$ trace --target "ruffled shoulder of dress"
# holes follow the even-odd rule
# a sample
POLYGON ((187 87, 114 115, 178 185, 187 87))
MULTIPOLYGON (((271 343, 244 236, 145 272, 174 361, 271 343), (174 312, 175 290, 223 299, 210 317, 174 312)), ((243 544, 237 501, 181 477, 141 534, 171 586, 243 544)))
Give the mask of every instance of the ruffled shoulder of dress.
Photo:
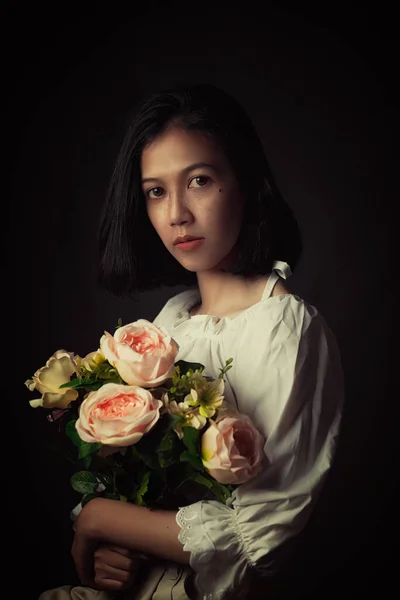
POLYGON ((200 294, 198 288, 190 288, 173 296, 167 300, 153 321, 154 324, 165 327, 169 329, 174 326, 175 322, 179 319, 179 316, 184 308, 193 305, 197 302, 196 298, 200 298, 200 294))
POLYGON ((305 304, 304 300, 295 294, 282 294, 282 295, 265 298, 233 318, 227 317, 219 318, 213 315, 196 315, 191 317, 189 313, 190 306, 195 304, 194 298, 188 298, 186 303, 182 302, 174 308, 171 326, 174 335, 181 337, 200 337, 205 338, 217 336, 226 332, 235 332, 246 324, 246 328, 263 328, 263 322, 268 325, 290 317, 294 318, 305 304))

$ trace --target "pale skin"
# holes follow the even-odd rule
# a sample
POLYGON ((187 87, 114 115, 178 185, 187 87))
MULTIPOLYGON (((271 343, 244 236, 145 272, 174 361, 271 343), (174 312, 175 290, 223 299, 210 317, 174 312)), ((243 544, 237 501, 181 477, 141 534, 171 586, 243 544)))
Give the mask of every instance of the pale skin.
MULTIPOLYGON (((196 272, 202 303, 192 307, 191 314, 209 314, 219 317, 233 318, 249 307, 260 301, 269 275, 245 279, 226 271, 235 259, 237 238, 241 227, 243 200, 235 174, 222 151, 208 138, 198 132, 186 132, 178 128, 171 128, 143 151, 141 159, 142 182, 149 219, 167 249, 185 269, 196 272), (203 245, 191 252, 185 252, 174 246, 173 241, 179 235, 191 235, 204 238, 203 245)), ((83 584, 108 591, 123 590, 132 585, 139 554, 175 561, 182 564, 189 564, 190 552, 185 552, 178 536, 180 529, 176 522, 176 511, 156 511, 122 502, 99 498, 88 503, 78 517, 72 552, 78 574, 83 584)), ((272 296, 291 293, 280 279, 273 288, 272 296)))

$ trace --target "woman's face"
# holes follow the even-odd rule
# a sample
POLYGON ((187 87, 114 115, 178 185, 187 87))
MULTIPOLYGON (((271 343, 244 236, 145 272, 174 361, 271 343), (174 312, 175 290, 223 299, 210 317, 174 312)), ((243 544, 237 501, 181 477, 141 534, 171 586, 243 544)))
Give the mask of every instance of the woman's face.
POLYGON ((148 217, 166 248, 186 270, 195 272, 207 270, 228 268, 234 261, 236 256, 236 244, 241 227, 243 211, 243 200, 235 174, 224 154, 210 138, 199 132, 188 132, 175 126, 156 139, 143 150, 141 159, 142 187, 145 195, 148 217), (188 249, 183 246, 174 245, 174 241, 177 237, 187 235, 203 238, 201 242, 193 245, 188 249))

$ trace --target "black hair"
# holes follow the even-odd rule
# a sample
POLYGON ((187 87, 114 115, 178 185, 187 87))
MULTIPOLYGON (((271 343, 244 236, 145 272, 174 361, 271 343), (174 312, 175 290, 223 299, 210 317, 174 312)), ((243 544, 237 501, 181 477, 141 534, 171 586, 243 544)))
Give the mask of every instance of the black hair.
POLYGON ((284 260, 294 270, 302 251, 302 241, 298 225, 292 211, 281 196, 270 170, 261 141, 249 117, 242 106, 231 96, 221 89, 210 84, 187 84, 153 94, 140 103, 129 123, 118 155, 100 218, 99 239, 100 262, 98 282, 118 297, 124 294, 131 295, 163 286, 194 286, 197 282, 196 273, 186 270, 166 249, 148 218, 145 197, 142 189, 140 161, 143 149, 172 125, 178 125, 186 130, 203 132, 214 140, 224 152, 235 172, 245 199, 243 221, 237 244, 237 263, 230 272, 243 276, 262 275, 271 273, 273 260, 284 260))

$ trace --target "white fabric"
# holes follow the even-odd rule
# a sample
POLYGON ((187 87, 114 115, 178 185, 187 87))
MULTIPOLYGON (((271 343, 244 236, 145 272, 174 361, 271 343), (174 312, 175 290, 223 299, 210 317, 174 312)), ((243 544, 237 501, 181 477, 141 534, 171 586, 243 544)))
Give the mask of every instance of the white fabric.
POLYGON ((242 580, 247 568, 301 530, 306 522, 332 462, 340 425, 344 395, 343 375, 340 354, 333 334, 318 310, 295 294, 270 295, 279 275, 286 279, 291 273, 289 264, 276 260, 261 300, 234 318, 200 315, 190 316, 189 309, 200 302, 199 288, 191 288, 171 298, 153 321, 166 330, 179 344, 179 353, 176 359, 199 362, 205 365, 204 375, 217 377, 227 358, 233 357, 233 365, 225 376, 225 399, 234 404, 238 410, 249 415, 266 440, 264 469, 257 477, 236 489, 228 506, 209 500, 201 501, 179 509, 177 522, 181 528, 179 538, 190 553, 190 565, 196 573, 196 586, 204 600, 218 600, 242 580))

